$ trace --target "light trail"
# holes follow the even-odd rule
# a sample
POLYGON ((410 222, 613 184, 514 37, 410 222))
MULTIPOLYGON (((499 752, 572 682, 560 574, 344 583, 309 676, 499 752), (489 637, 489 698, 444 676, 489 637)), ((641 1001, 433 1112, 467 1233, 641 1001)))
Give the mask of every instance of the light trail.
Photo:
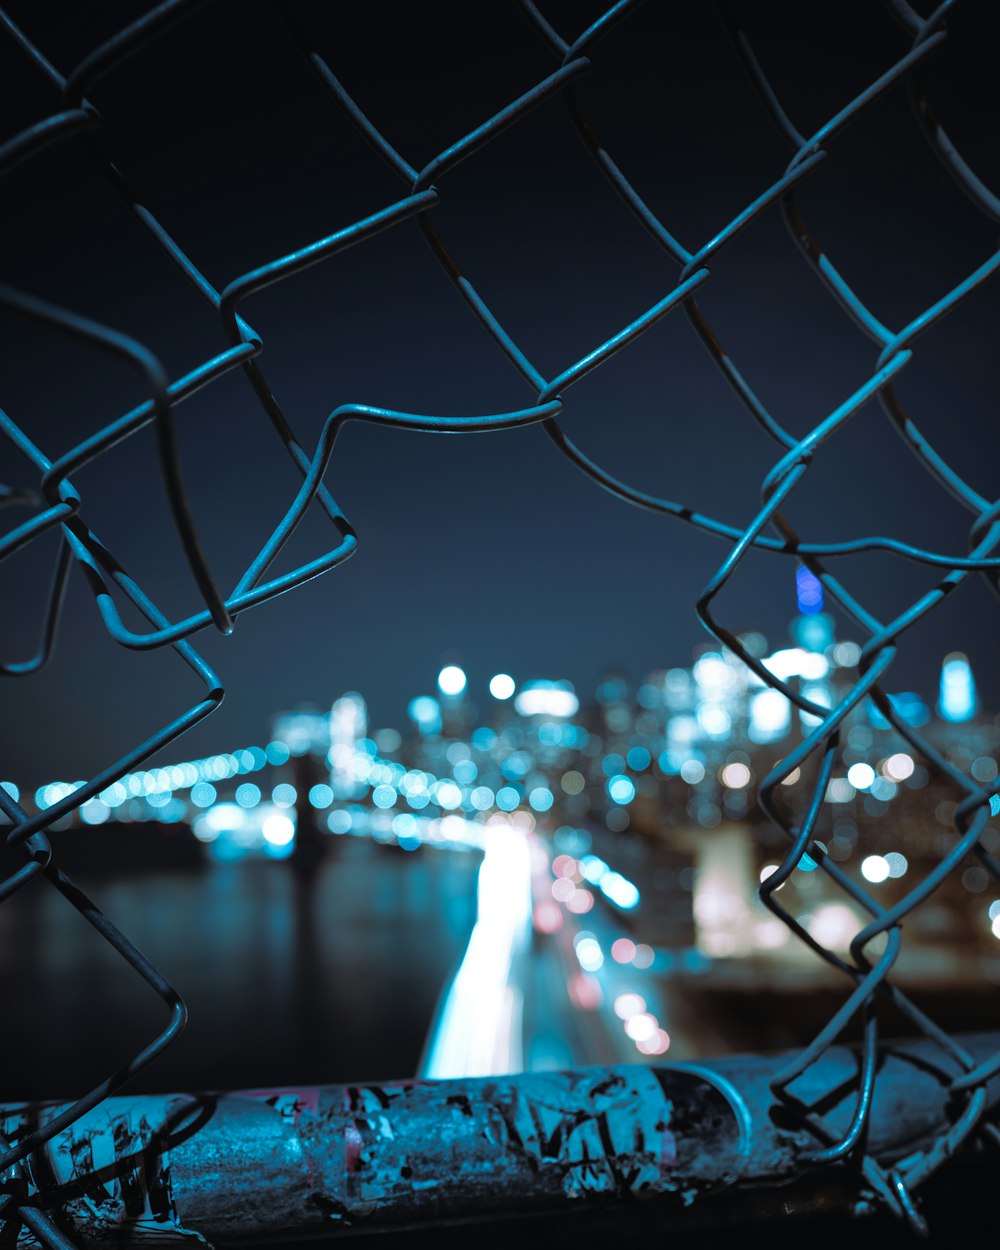
POLYGON ((451 984, 431 1032, 418 1075, 428 1079, 498 1075, 521 1071, 523 1061, 522 1028, 522 992, 510 979, 514 957, 527 948, 532 931, 531 856, 527 830, 512 822, 494 820, 483 829, 484 856, 477 880, 477 917, 463 960, 451 984))

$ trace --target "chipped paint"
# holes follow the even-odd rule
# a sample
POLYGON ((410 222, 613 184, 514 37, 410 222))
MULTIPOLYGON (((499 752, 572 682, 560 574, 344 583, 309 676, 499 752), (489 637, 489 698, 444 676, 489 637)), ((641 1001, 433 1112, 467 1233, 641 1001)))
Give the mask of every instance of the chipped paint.
MULTIPOLYGON (((72 1238, 84 1245, 125 1247, 145 1243, 268 1241, 508 1215, 648 1200, 664 1201, 679 1218, 693 1202, 725 1190, 744 1191, 799 1176, 817 1141, 802 1122, 777 1115, 769 1083, 783 1057, 741 1056, 702 1065, 623 1066, 449 1081, 407 1081, 301 1089, 267 1089, 225 1094, 109 1098, 29 1157, 16 1183, 26 1185, 33 1206, 50 1213, 72 1238)), ((892 1152, 947 1118, 947 1084, 932 1053, 916 1042, 884 1051, 870 1149, 892 1152)), ((835 1048, 796 1082, 796 1093, 805 1105, 823 1104, 830 1122, 849 1124, 859 1057, 848 1048, 835 1048)), ((65 1103, 0 1109, 0 1133, 15 1142, 58 1115, 65 1103)), ((35 1245, 23 1227, 16 1233, 19 1244, 35 1245)))

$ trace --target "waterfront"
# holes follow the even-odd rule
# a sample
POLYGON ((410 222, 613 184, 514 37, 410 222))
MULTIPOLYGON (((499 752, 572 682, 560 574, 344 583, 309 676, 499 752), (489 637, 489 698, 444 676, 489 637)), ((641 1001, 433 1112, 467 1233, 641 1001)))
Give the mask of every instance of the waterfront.
MULTIPOLYGON (((340 839, 313 876, 303 876, 286 863, 256 861, 135 871, 83 881, 101 907, 180 990, 190 1010, 190 1022, 183 1035, 137 1078, 132 1087, 148 1091, 256 1087, 385 1078, 415 1071, 439 994, 462 954, 474 918, 477 854, 456 852, 414 856, 367 840, 340 839)), ((38 880, 0 908, 0 964, 9 1023, 0 1046, 3 1096, 11 1100, 74 1096, 112 1070, 164 1025, 165 1011, 157 998, 56 892, 38 880)))

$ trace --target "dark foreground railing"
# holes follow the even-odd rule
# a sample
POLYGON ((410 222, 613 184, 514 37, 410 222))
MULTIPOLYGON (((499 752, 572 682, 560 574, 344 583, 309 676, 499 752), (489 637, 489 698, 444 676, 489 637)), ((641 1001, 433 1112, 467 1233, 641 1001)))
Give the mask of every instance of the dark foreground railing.
MULTIPOLYGON (((964 1100, 951 1091, 960 1070, 922 1039, 882 1048, 866 1149, 836 1166, 810 1169, 817 1153, 852 1120, 863 1059, 850 1048, 831 1048, 775 1103, 774 1084, 789 1056, 736 1056, 701 1065, 622 1066, 436 1082, 408 1081, 291 1089, 110 1098, 45 1143, 15 1176, 20 1201, 0 1241, 38 1234, 58 1242, 60 1233, 88 1244, 128 1245, 188 1238, 227 1243, 284 1241, 370 1231, 437 1229, 447 1224, 619 1206, 625 1233, 630 1210, 662 1211, 666 1229, 729 1222, 742 1197, 754 1193, 775 1216, 812 1201, 822 1209, 860 1214, 889 1206, 912 1225, 921 1221, 897 1179, 896 1165, 911 1164, 962 1121, 964 1100), (783 1183, 795 1181, 795 1204, 786 1201, 783 1183)), ((3 1108, 4 1134, 20 1140, 59 1114, 59 1103, 3 1108)), ((974 1058, 996 1051, 996 1034, 962 1039, 974 1058)), ((1000 1096, 1000 1078, 989 1086, 991 1108, 1000 1096)), ((986 1118, 978 1132, 996 1135, 986 1118)))

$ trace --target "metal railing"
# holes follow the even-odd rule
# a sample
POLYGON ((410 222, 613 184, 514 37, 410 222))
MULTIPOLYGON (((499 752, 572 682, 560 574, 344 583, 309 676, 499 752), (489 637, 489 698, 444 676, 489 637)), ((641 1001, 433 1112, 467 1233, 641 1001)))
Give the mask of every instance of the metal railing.
POLYGON ((13 417, 0 412, 0 430, 20 455, 20 471, 0 502, 31 507, 31 516, 0 537, 4 560, 55 530, 61 540, 37 653, 2 665, 4 675, 27 677, 50 660, 69 573, 79 568, 110 638, 134 651, 169 648, 205 689, 198 700, 55 804, 34 816, 0 788, 0 808, 11 823, 6 842, 24 853, 24 863, 0 884, 0 900, 42 877, 111 944, 164 1003, 166 1024, 149 1042, 73 1103, 7 1136, 0 1163, 10 1181, 0 1206, 8 1222, 18 1218, 46 1245, 68 1245, 57 1218, 33 1197, 29 1158, 151 1063, 185 1025, 185 1008, 178 993, 59 867, 46 830, 212 713, 222 699, 222 683, 191 641, 206 628, 230 634, 241 614, 339 566, 356 549, 356 533, 324 481, 337 435, 350 420, 431 432, 493 431, 537 423, 572 464, 622 501, 692 524, 732 545, 696 603, 706 629, 770 686, 820 723, 760 784, 759 803, 788 837, 788 854, 760 891, 765 905, 844 978, 846 999, 812 1043, 768 1076, 770 1098, 799 1110, 815 1144, 802 1165, 852 1163, 860 1192, 921 1229, 916 1194, 942 1163, 979 1135, 998 1135, 986 1120, 989 1081, 1000 1069, 1000 1050, 975 1051, 943 1029, 893 984, 892 970, 904 944, 902 922, 971 855, 998 879, 1000 866, 981 841, 999 785, 979 785, 900 715, 881 684, 906 634, 975 572, 997 592, 1000 504, 981 495, 930 443, 899 400, 895 383, 917 353, 917 341, 1000 269, 997 250, 905 326, 887 326, 825 251, 796 198, 798 186, 835 152, 839 134, 886 92, 904 90, 936 156, 981 214, 1000 222, 1000 202, 968 165, 938 120, 923 79, 924 65, 947 52, 948 0, 924 18, 904 0, 884 0, 900 30, 898 58, 810 134, 788 114, 755 51, 752 13, 745 30, 729 2, 718 7, 740 60, 788 145, 788 165, 713 237, 689 247, 681 243, 602 143, 586 110, 582 83, 601 72, 601 39, 640 7, 634 0, 621 0, 580 33, 558 31, 532 0, 516 5, 551 55, 551 73, 417 169, 369 119, 363 82, 349 86, 350 69, 336 67, 336 49, 318 45, 299 6, 276 4, 284 30, 328 95, 330 112, 345 115, 399 180, 399 194, 374 213, 215 287, 132 186, 105 141, 101 112, 89 99, 106 77, 200 7, 191 0, 168 0, 101 43, 66 74, 54 66, 31 34, 0 13, 3 29, 51 95, 50 111, 0 145, 0 175, 50 149, 81 148, 159 250, 217 314, 227 346, 174 379, 142 341, 22 290, 0 285, 0 306, 133 368, 148 398, 53 459, 13 417), (596 168, 666 257, 663 296, 604 341, 546 378, 507 331, 441 236, 435 218, 453 168, 558 96, 596 168), (314 449, 304 448, 264 371, 265 342, 246 319, 254 295, 389 229, 419 229, 458 294, 526 384, 523 408, 451 418, 348 403, 333 409, 314 449), (776 446, 774 466, 760 484, 761 508, 744 526, 730 525, 677 501, 652 496, 613 477, 570 438, 561 423, 574 385, 669 314, 682 314, 752 418, 776 446), (874 344, 870 375, 802 438, 785 429, 724 348, 697 301, 713 279, 712 262, 746 227, 768 211, 780 212, 796 247, 841 310, 874 344), (824 851, 813 833, 839 751, 841 725, 863 700, 870 700, 921 761, 954 788, 956 842, 928 876, 887 909, 824 851), (303 481, 280 521, 228 594, 218 586, 186 497, 173 414, 182 401, 229 374, 242 375, 303 481), (825 445, 870 400, 875 400, 931 482, 956 499, 971 516, 967 553, 941 552, 882 535, 820 543, 801 538, 783 510, 825 445), (866 634, 854 687, 835 708, 824 708, 773 675, 716 613, 715 600, 751 551, 764 549, 808 566, 838 607, 866 634), (85 519, 85 498, 72 476, 145 428, 152 427, 174 525, 200 596, 178 619, 169 619, 85 519), (947 1068, 948 1115, 914 1151, 888 1163, 877 1148, 879 1010, 886 1003, 901 1012, 947 1068), (776 892, 805 853, 870 916, 844 959, 815 940, 782 906, 776 892), (889 621, 880 620, 827 565, 838 555, 880 550, 935 570, 937 584, 889 621), (824 1057, 849 1023, 861 1020, 863 1041, 851 1115, 834 1123, 825 1111, 803 1110, 788 1089, 824 1057), (281 575, 270 572, 276 557, 314 506, 332 527, 330 550, 281 575), (789 824, 773 801, 776 788, 807 761, 816 763, 815 778, 795 782, 799 817, 789 824), (145 631, 127 626, 123 604, 149 622, 145 631))

